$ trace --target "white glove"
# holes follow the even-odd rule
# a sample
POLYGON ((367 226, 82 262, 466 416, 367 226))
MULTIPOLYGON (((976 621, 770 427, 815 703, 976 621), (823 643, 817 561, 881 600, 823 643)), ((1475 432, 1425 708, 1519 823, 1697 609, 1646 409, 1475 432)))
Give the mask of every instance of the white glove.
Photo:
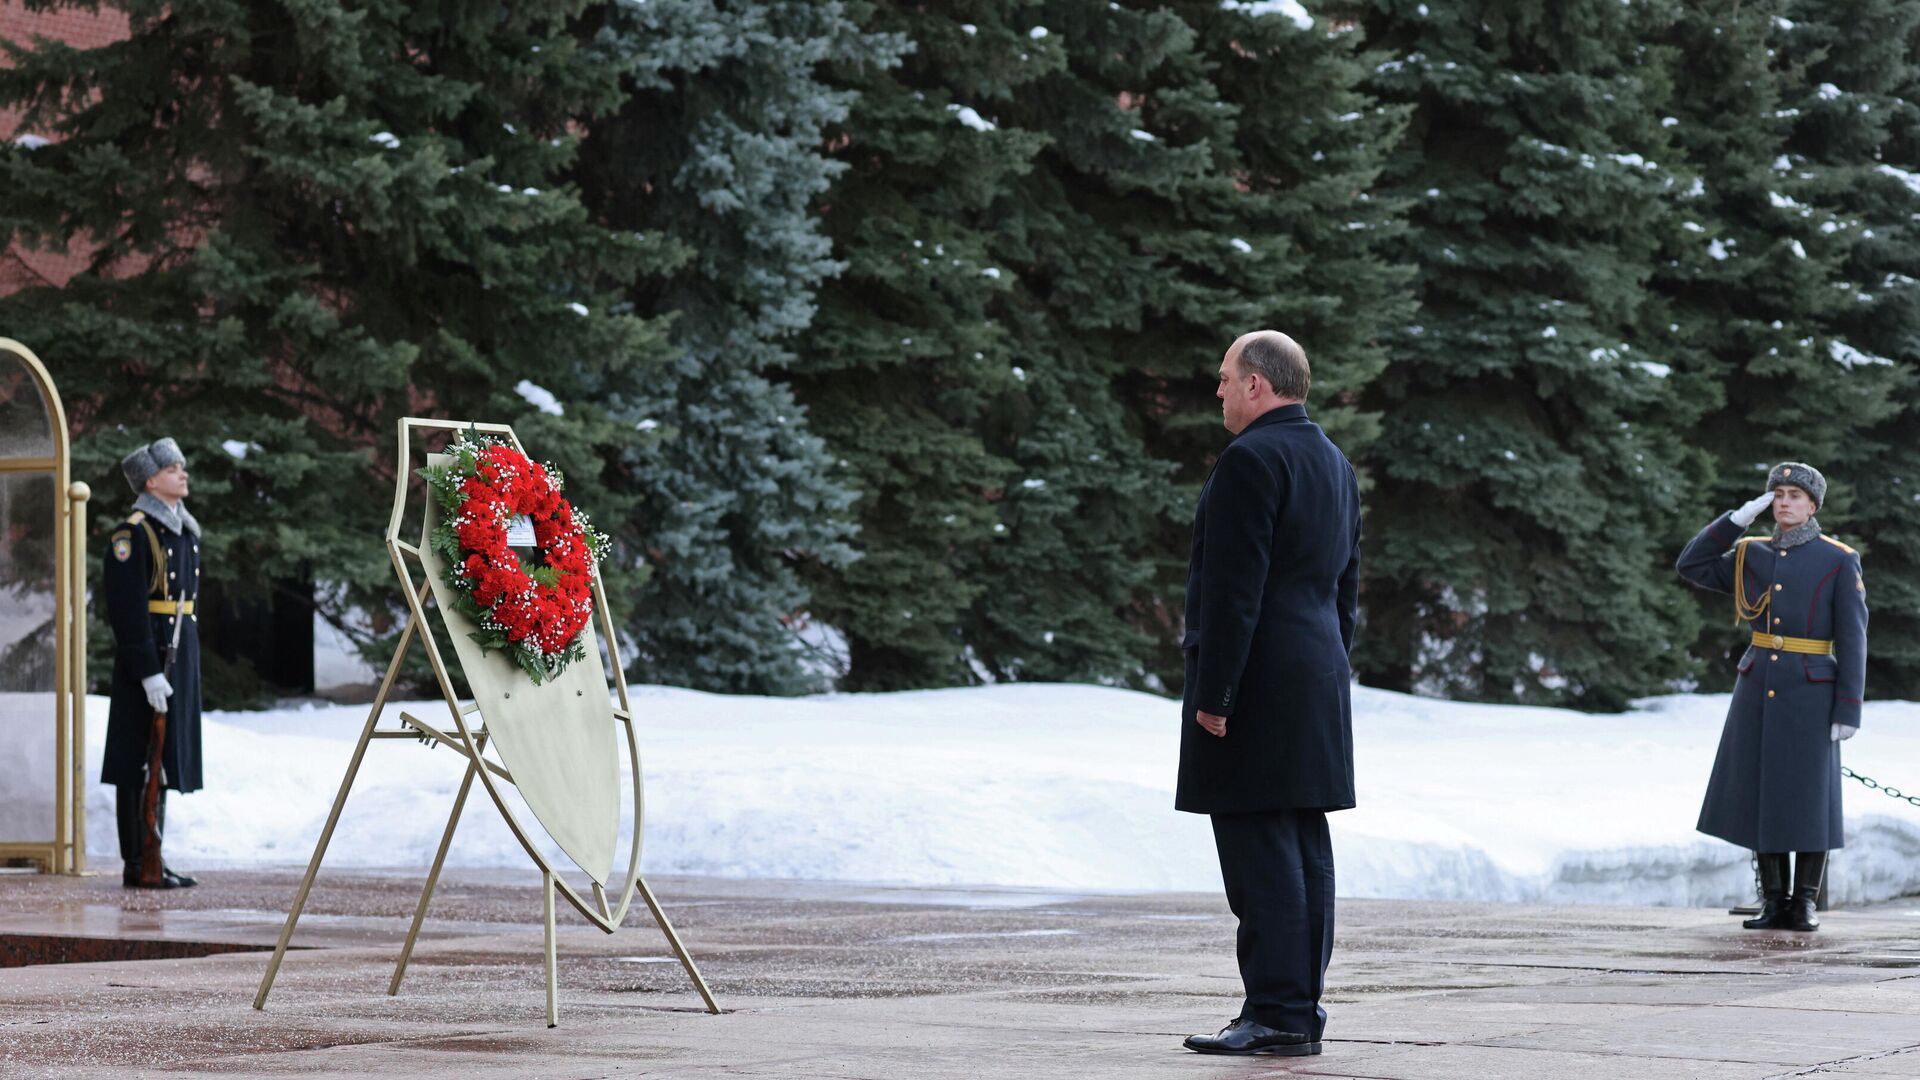
POLYGON ((1756 519, 1761 511, 1771 504, 1774 495, 1770 492, 1758 496, 1748 503, 1730 513, 1730 520, 1735 524, 1743 528, 1750 526, 1756 519))
POLYGON ((1858 727, 1839 723, 1832 723, 1830 735, 1831 740, 1836 743, 1853 737, 1859 731, 1858 727))
POLYGON ((150 705, 155 712, 166 712, 168 699, 173 691, 164 674, 157 673, 143 679, 141 684, 150 705))

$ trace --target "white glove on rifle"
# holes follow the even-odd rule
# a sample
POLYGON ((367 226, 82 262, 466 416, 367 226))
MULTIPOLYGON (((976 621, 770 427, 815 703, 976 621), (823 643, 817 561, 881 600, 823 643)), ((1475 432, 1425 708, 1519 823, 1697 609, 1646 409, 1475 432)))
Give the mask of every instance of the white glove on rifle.
POLYGON ((1748 503, 1730 513, 1730 520, 1735 524, 1743 528, 1750 526, 1756 519, 1761 511, 1770 505, 1774 495, 1770 492, 1758 496, 1748 503))
POLYGON ((1831 740, 1836 743, 1850 738, 1859 731, 1858 727, 1834 722, 1831 726, 1831 740))
POLYGON ((164 674, 157 673, 143 679, 141 685, 149 703, 155 712, 166 712, 168 699, 173 691, 164 674))

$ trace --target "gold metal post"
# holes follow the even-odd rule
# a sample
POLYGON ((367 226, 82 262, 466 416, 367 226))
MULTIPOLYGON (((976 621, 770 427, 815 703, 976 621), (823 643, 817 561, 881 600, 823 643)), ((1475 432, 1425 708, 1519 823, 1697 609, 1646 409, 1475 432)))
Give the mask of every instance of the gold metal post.
POLYGON ((69 540, 74 557, 69 561, 71 617, 66 675, 70 679, 71 743, 74 749, 69 762, 71 801, 71 860, 68 867, 70 874, 86 873, 86 839, 85 816, 86 800, 87 628, 86 546, 87 528, 87 509, 91 494, 89 484, 76 480, 67 487, 69 540))

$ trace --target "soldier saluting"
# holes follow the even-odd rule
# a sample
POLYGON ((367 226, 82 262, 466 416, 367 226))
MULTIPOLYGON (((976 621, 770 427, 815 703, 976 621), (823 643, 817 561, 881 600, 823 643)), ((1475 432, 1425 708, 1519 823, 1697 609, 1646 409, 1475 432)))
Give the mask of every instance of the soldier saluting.
POLYGON ((104 589, 108 615, 116 644, 110 713, 101 781, 115 785, 119 845, 125 865, 124 886, 172 889, 196 884, 194 879, 164 868, 158 880, 142 881, 140 870, 149 825, 143 814, 156 714, 165 715, 164 740, 160 747, 161 783, 152 807, 156 837, 163 827, 165 787, 187 793, 202 787, 200 726, 201 698, 199 648, 193 598, 199 594, 199 525, 182 503, 188 494, 188 472, 176 440, 164 437, 125 456, 121 468, 137 497, 132 514, 111 533, 105 558, 104 589))
POLYGON ((1738 664, 1739 673, 1697 829, 1758 853, 1763 900, 1760 916, 1742 923, 1750 929, 1816 930, 1815 906, 1829 851, 1843 846, 1841 777, 1838 744, 1859 730, 1864 692, 1868 616, 1860 557, 1854 549, 1822 533, 1815 516, 1827 493, 1827 480, 1812 466, 1790 461, 1769 471, 1768 492, 1709 524, 1682 552, 1675 567, 1681 576, 1700 587, 1734 594, 1737 619, 1748 624, 1752 641, 1738 664), (1740 535, 1770 503, 1776 523, 1771 538, 1740 535))

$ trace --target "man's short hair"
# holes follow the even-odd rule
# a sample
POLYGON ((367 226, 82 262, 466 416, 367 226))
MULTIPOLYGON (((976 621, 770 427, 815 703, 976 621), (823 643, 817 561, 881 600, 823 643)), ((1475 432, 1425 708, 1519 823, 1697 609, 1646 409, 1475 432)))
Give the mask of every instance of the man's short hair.
POLYGON ((1307 400, 1311 384, 1310 366, 1304 350, 1290 338, 1279 334, 1263 334, 1247 339, 1238 357, 1243 373, 1260 375, 1270 384, 1277 396, 1303 402, 1307 400))

